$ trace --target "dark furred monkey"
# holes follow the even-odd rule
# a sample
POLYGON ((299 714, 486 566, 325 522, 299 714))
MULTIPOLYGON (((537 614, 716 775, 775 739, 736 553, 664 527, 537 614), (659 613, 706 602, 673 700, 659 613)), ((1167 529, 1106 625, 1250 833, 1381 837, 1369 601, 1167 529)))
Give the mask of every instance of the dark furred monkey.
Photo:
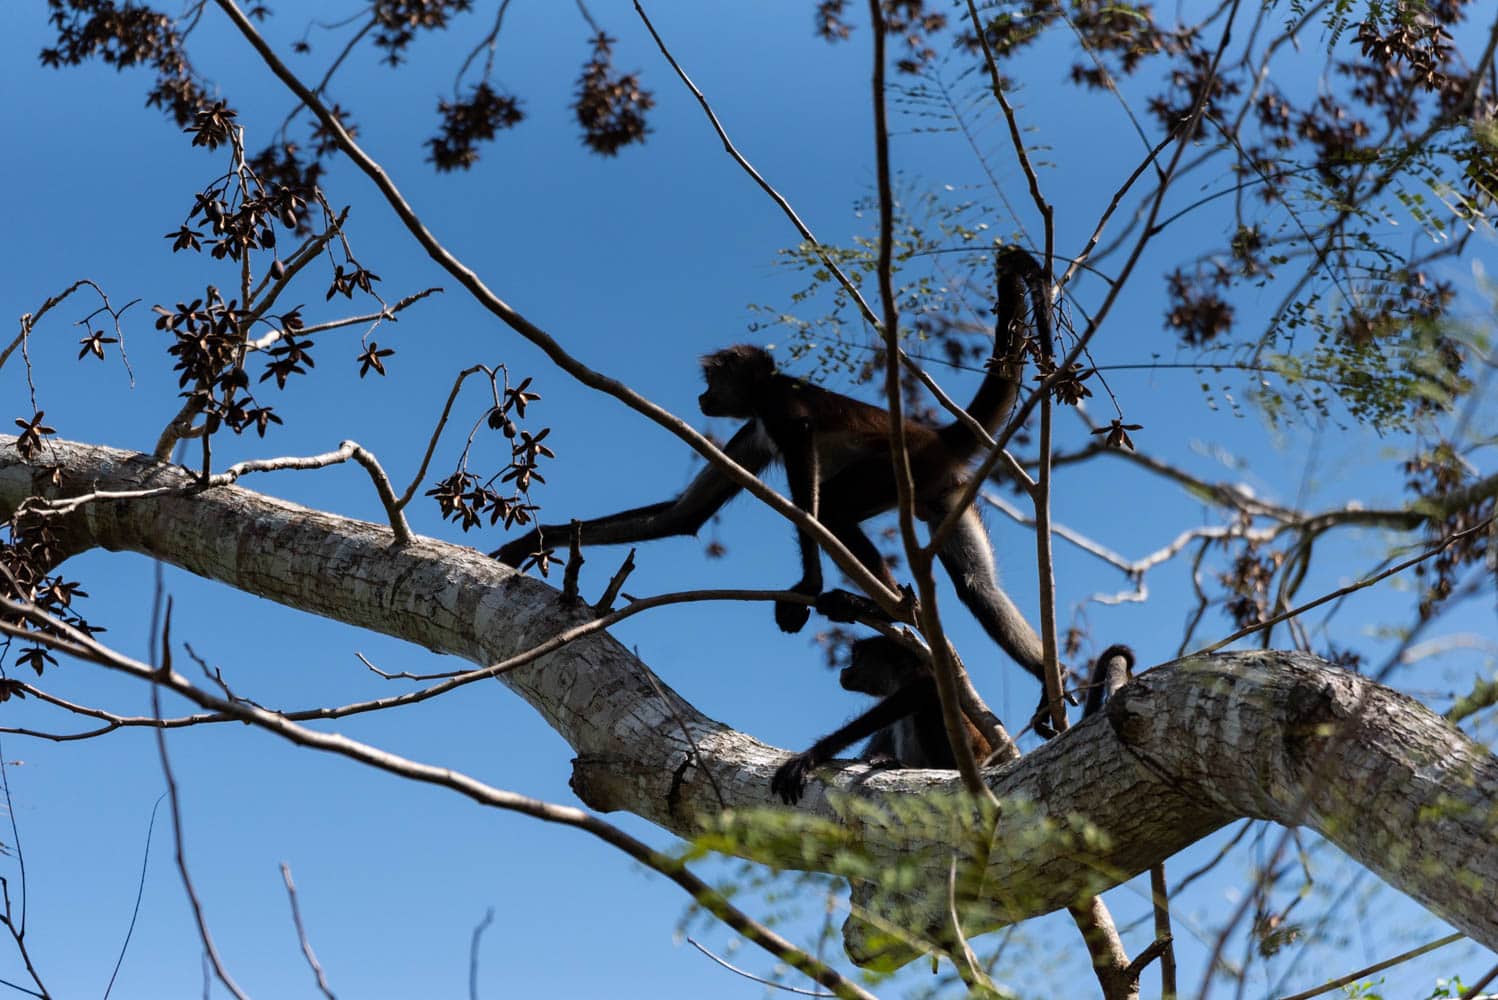
MULTIPOLYGON (((849 665, 839 675, 842 688, 880 697, 879 703, 783 764, 771 779, 771 791, 791 806, 800 800, 808 775, 859 739, 870 738, 858 759, 871 763, 911 768, 956 769, 956 763, 946 731, 934 677, 914 653, 883 635, 858 640, 852 644, 849 665)), ((1100 712, 1106 698, 1130 679, 1136 658, 1131 648, 1118 643, 1105 649, 1094 662, 1083 717, 1100 712)), ((994 749, 970 720, 964 719, 964 727, 975 756, 981 763, 994 749)))
MULTIPOLYGON (((871 737, 859 759, 875 764, 914 768, 956 769, 956 763, 946 731, 934 677, 913 652, 885 636, 873 636, 852 643, 850 663, 839 675, 842 688, 881 697, 881 702, 783 764, 771 779, 771 790, 789 805, 799 802, 808 774, 860 739, 871 737)), ((982 761, 993 749, 972 722, 963 720, 976 759, 982 761)))
MULTIPOLYGON (((791 499, 833 533, 866 568, 894 591, 899 587, 859 523, 896 506, 897 497, 889 448, 890 416, 887 411, 776 371, 773 359, 762 349, 742 344, 705 357, 702 366, 707 385, 699 400, 703 414, 747 420, 723 449, 736 463, 757 474, 777 459, 786 465, 791 499)), ((1047 277, 1029 253, 1010 247, 997 257, 998 307, 994 347, 987 374, 967 410, 992 436, 1005 421, 1016 403, 1028 343, 1026 317, 1035 325, 1039 350, 1051 353, 1051 327, 1047 304, 1047 277)), ((938 553, 962 601, 1006 652, 1043 683, 1041 641, 998 583, 992 547, 976 510, 967 509, 938 553)), ((711 463, 674 499, 579 523, 583 545, 632 542, 679 534, 692 534, 741 489, 711 463)), ((956 420, 938 427, 911 422, 905 426, 918 517, 934 527, 953 509, 968 474, 967 464, 979 448, 979 439, 956 420)), ((542 538, 559 541, 567 537, 568 525, 544 525, 506 543, 494 555, 515 566, 539 548, 542 538)), ((802 578, 789 589, 813 597, 822 591, 821 555, 810 535, 799 532, 802 578)), ((805 604, 776 603, 776 622, 786 632, 800 631, 810 614, 805 604)))

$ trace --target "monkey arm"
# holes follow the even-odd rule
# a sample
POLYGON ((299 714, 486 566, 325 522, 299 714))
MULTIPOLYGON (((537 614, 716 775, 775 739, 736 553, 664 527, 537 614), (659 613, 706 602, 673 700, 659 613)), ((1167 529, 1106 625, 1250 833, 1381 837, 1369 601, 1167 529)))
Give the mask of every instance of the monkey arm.
POLYGON ((892 727, 885 727, 876 732, 870 739, 860 754, 860 760, 884 766, 899 766, 894 736, 892 727))
MULTIPOLYGON (((710 517, 743 489, 714 465, 708 464, 676 498, 580 522, 581 544, 588 545, 642 541, 681 534, 695 534, 710 517)), ((725 454, 747 470, 757 474, 774 459, 776 453, 772 442, 755 421, 749 421, 737 432, 724 448, 725 454)), ((548 524, 539 526, 509 541, 490 555, 511 566, 518 566, 529 556, 544 548, 566 544, 571 524, 548 524)))
MULTIPOLYGON (((929 677, 922 677, 903 686, 839 729, 818 740, 807 750, 793 757, 777 770, 771 781, 771 791, 789 805, 794 805, 800 798, 810 772, 833 758, 840 752, 857 741, 888 730, 894 723, 920 712, 941 712, 934 680, 929 677)), ((894 743, 889 741, 888 746, 872 747, 889 753, 894 743)))

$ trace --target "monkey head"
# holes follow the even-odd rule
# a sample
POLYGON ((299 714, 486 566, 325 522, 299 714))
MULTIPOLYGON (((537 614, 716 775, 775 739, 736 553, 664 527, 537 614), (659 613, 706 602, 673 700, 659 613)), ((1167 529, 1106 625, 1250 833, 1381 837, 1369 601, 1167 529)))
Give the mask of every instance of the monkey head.
POLYGON ((922 665, 916 654, 893 640, 881 635, 857 640, 851 646, 849 665, 840 672, 840 685, 846 690, 877 696, 889 695, 922 675, 922 665))
POLYGON ((741 344, 704 356, 701 362, 703 375, 708 387, 699 397, 699 404, 702 414, 711 417, 729 417, 745 419, 755 416, 754 404, 760 389, 775 373, 775 364, 769 353, 753 345, 741 344))

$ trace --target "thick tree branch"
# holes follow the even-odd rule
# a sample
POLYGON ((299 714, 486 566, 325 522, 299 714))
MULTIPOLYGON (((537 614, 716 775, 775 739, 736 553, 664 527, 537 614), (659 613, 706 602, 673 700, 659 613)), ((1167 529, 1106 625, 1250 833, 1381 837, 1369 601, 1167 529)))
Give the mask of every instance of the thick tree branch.
MULTIPOLYGON (((1415 701, 1305 654, 1258 652, 1190 658, 1142 675, 1120 690, 1108 709, 1012 765, 985 771, 986 782, 1004 804, 990 852, 964 860, 963 927, 969 935, 1060 908, 1129 878, 1222 826, 1244 816, 1312 827, 1376 873, 1488 947, 1498 946, 1498 918, 1488 890, 1498 877, 1498 759, 1415 701)), ((76 545, 144 553, 252 594, 484 664, 499 662, 594 614, 585 607, 564 607, 555 591, 467 548, 420 537, 394 548, 390 530, 227 486, 191 494, 175 492, 81 507, 59 524, 76 545)), ((609 636, 595 633, 505 675, 502 681, 528 701, 579 754, 572 784, 595 810, 627 809, 680 835, 692 836, 722 813, 772 805, 768 779, 786 755, 699 713, 661 682, 658 689, 644 678, 645 667, 609 636)), ((908 948, 872 945, 871 924, 885 920, 942 942, 949 926, 946 884, 954 847, 951 825, 923 830, 880 805, 911 804, 914 793, 961 792, 951 772, 879 771, 850 762, 826 769, 809 788, 802 812, 846 823, 844 840, 801 839, 767 860, 789 867, 833 871, 851 847, 881 866, 915 866, 914 888, 898 892, 867 881, 853 887, 860 917, 844 927, 849 952, 858 960, 896 962, 915 957, 908 948), (829 787, 857 794, 829 800, 829 787)), ((0 436, 0 518, 31 496, 131 490, 193 482, 192 472, 133 453, 52 440, 36 466, 20 461, 12 437, 0 436)))

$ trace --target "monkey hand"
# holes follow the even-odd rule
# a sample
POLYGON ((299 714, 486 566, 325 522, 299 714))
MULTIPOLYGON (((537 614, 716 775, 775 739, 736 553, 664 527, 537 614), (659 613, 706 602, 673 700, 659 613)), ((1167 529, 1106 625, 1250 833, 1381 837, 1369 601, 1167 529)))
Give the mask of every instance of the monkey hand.
POLYGON ((1031 717, 1030 724, 1035 733, 1045 740, 1049 740, 1055 736, 1057 732, 1051 720, 1048 708, 1043 706, 1031 717))
POLYGON ((771 791, 787 805, 795 805, 801 797, 809 774, 816 765, 811 753, 802 753, 793 757, 779 768, 771 780, 771 791))
POLYGON ((782 631, 788 633, 797 633, 803 628, 809 619, 811 607, 807 605, 777 601, 775 605, 775 619, 777 624, 782 631))
MULTIPOLYGON (((797 633, 804 627, 810 617, 811 605, 784 601, 775 601, 775 620, 780 629, 787 633, 797 633)), ((820 581, 810 582, 804 579, 789 589, 793 592, 810 597, 816 597, 821 592, 820 581)))
POLYGON ((1043 689, 1034 715, 1030 718, 1030 726, 1042 739, 1049 740, 1057 735, 1057 731, 1052 721, 1049 703, 1043 689))

